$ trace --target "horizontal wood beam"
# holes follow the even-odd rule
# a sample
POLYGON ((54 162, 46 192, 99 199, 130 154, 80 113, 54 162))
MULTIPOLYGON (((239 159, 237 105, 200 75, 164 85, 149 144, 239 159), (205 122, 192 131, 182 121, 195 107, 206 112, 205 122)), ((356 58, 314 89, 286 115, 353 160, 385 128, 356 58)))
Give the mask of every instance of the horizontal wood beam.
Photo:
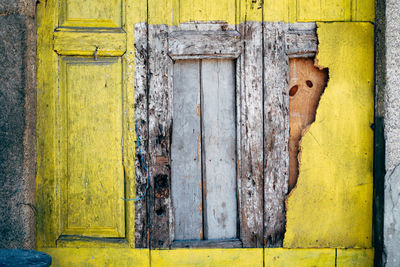
POLYGON ((240 33, 236 31, 176 31, 169 34, 168 39, 169 49, 168 53, 171 58, 175 60, 186 59, 199 59, 218 58, 235 59, 240 55, 242 48, 241 43, 240 33))
POLYGON ((54 49, 59 55, 82 56, 122 56, 126 50, 126 33, 122 32, 75 32, 55 31, 53 37, 54 45, 54 49))

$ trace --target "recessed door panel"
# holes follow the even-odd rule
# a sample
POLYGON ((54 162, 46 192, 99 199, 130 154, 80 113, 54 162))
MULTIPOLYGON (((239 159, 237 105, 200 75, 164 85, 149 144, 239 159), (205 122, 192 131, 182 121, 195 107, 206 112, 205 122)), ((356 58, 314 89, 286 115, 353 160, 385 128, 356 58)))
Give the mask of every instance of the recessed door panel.
POLYGON ((79 0, 60 0, 61 6, 60 13, 60 27, 73 27, 116 28, 120 28, 122 24, 122 5, 121 0, 105 0, 101 1, 95 0, 89 0, 85 1, 79 0))
POLYGON ((78 58, 62 58, 62 92, 60 98, 61 102, 62 130, 61 156, 64 173, 62 193, 63 205, 62 235, 79 235, 95 237, 125 237, 125 217, 124 204, 120 199, 124 194, 124 180, 122 144, 123 128, 121 62, 118 58, 97 60, 78 58))

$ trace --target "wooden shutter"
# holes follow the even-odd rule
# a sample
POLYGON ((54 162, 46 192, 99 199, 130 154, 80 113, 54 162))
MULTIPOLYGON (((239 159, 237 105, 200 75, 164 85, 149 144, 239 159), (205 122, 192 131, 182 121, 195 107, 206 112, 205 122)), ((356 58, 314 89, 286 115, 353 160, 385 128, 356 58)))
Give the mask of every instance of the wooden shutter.
POLYGON ((132 39, 133 23, 125 15, 129 9, 124 0, 101 1, 47 0, 39 10, 38 81, 38 152, 38 183, 37 187, 38 219, 38 228, 37 239, 38 247, 69 247, 73 246, 88 247, 98 246, 109 247, 126 247, 133 246, 134 221, 132 205, 127 205, 121 198, 134 198, 132 190, 134 169, 133 164, 129 164, 134 155, 134 142, 133 111, 129 103, 133 103, 133 72, 127 69, 132 60, 132 56, 122 56, 133 49, 133 44, 127 44, 127 39, 132 39))

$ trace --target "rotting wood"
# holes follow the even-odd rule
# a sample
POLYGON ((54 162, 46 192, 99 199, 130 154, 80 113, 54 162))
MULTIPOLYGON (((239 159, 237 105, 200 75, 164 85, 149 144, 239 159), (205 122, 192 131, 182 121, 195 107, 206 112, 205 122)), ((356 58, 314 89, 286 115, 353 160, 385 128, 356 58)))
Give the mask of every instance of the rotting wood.
POLYGON ((150 180, 149 200, 150 212, 150 246, 153 248, 162 248, 169 247, 173 236, 173 221, 171 205, 170 188, 171 183, 170 174, 170 162, 156 162, 158 157, 170 158, 170 148, 172 120, 171 115, 172 80, 173 64, 171 58, 167 56, 168 50, 168 26, 164 25, 148 25, 149 55, 149 100, 148 109, 149 126, 150 180))
MULTIPOLYGON (((134 76, 135 90, 135 119, 137 123, 135 125, 137 137, 137 142, 140 142, 141 152, 141 155, 137 145, 135 152, 135 163, 136 185, 136 198, 142 197, 146 193, 147 177, 147 173, 145 167, 142 163, 143 161, 148 167, 148 142, 147 97, 147 61, 148 57, 147 50, 147 27, 146 23, 139 23, 135 25, 134 39, 135 37, 135 72, 134 76), (142 160, 141 156, 145 157, 142 160)), ((135 201, 135 248, 147 248, 147 202, 148 196, 144 196, 141 201, 135 201)))
POLYGON ((211 240, 191 241, 174 241, 171 246, 171 247, 176 248, 226 248, 241 248, 242 246, 242 242, 238 239, 229 239, 225 240, 211 240))
POLYGON ((216 58, 236 58, 239 56, 241 49, 240 33, 236 31, 177 31, 171 33, 168 38, 169 40, 169 54, 174 60, 179 59, 193 59, 216 58))
POLYGON ((264 147, 265 151, 264 174, 264 245, 267 247, 281 247, 283 240, 285 229, 285 199, 287 190, 289 170, 288 157, 289 121, 288 108, 289 104, 287 92, 288 82, 288 59, 285 52, 285 35, 287 31, 287 25, 283 23, 264 23, 264 128, 264 147))
POLYGON ((289 152, 290 157, 289 164, 290 168, 289 175, 289 191, 295 187, 299 173, 300 157, 300 146, 301 138, 315 119, 316 112, 320 98, 326 86, 328 79, 328 73, 327 69, 320 70, 314 66, 314 60, 310 58, 291 58, 289 65, 290 69, 289 73, 290 77, 289 84, 290 92, 289 90, 290 100, 289 108, 290 124, 289 152))
POLYGON ((239 191, 240 235, 244 247, 263 247, 263 125, 263 112, 262 71, 263 67, 262 60, 262 22, 246 22, 239 25, 241 35, 244 41, 244 49, 239 60, 240 73, 238 73, 238 82, 240 82, 240 92, 238 101, 240 106, 239 117, 240 122, 238 135, 240 135, 239 152, 239 166, 238 170, 239 182, 239 191))
POLYGON ((317 37, 315 32, 316 28, 315 23, 297 23, 295 24, 291 24, 285 38, 286 46, 286 54, 291 58, 299 57, 300 58, 311 57, 315 56, 317 49, 317 37))

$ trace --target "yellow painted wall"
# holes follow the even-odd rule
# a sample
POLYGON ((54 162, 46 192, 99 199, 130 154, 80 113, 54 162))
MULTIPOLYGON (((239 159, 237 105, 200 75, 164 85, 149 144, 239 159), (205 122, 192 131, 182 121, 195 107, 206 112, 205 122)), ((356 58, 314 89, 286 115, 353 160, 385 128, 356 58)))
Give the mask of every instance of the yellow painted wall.
MULTIPOLYGON (((183 265, 220 266, 263 266, 263 260, 266 266, 290 266, 331 265, 337 253, 337 266, 373 266, 373 249, 334 249, 355 247, 372 248, 372 131, 369 126, 373 121, 373 26, 370 22, 374 22, 374 0, 264 0, 264 8, 260 10, 261 0, 221 0, 217 1, 195 0, 148 1, 148 11, 146 1, 126 0, 122 10, 125 14, 120 21, 113 12, 109 13, 110 21, 99 21, 99 23, 111 23, 122 26, 125 32, 111 33, 101 43, 105 48, 99 50, 98 56, 123 56, 123 74, 127 95, 127 126, 131 133, 126 141, 133 147, 134 138, 133 109, 134 54, 134 24, 147 21, 152 24, 176 25, 192 21, 224 21, 233 26, 245 20, 297 22, 312 21, 343 21, 332 23, 318 23, 319 46, 318 65, 329 68, 330 79, 317 111, 316 120, 302 140, 302 155, 298 185, 289 198, 287 205, 287 229, 284 246, 288 248, 304 248, 329 247, 333 249, 217 249, 145 250, 127 248, 133 244, 133 227, 128 232, 129 245, 124 248, 103 248, 107 244, 99 242, 98 248, 82 248, 82 243, 74 243, 78 248, 54 248, 59 226, 57 215, 53 213, 60 205, 53 196, 58 195, 56 185, 50 178, 57 175, 57 141, 54 137, 57 131, 56 114, 56 98, 58 58, 54 51, 55 47, 64 56, 75 55, 90 56, 93 43, 103 36, 83 39, 77 35, 73 39, 82 41, 76 48, 67 32, 52 34, 58 25, 57 1, 49 0, 38 5, 38 122, 37 126, 38 146, 38 177, 37 198, 39 203, 53 203, 38 209, 38 248, 52 255, 54 266, 148 266, 151 260, 153 266, 183 265), (113 37, 118 35, 118 42, 109 42, 113 37), (67 40, 72 47, 64 44, 67 40), (49 218, 45 223, 42 218, 49 218)), ((134 218, 133 203, 127 203, 127 217, 134 218)), ((66 22, 97 26, 95 21, 78 21, 66 22)), ((134 149, 129 152, 126 164, 132 166, 134 149)), ((127 177, 134 177, 134 168, 127 168, 127 177)), ((129 192, 135 192, 134 183, 128 183, 129 192)))
POLYGON ((299 174, 297 185, 292 191, 287 202, 287 226, 284 243, 284 247, 363 247, 368 248, 372 246, 372 219, 373 161, 373 132, 371 128, 374 118, 373 72, 374 68, 374 26, 370 23, 319 23, 317 32, 319 41, 318 54, 316 60, 318 65, 329 69, 329 81, 320 101, 315 121, 301 140, 301 154, 299 174))
POLYGON ((272 266, 279 267, 338 266, 346 266, 350 267, 359 266, 373 266, 373 249, 287 249, 281 248, 259 249, 187 249, 165 250, 132 249, 110 248, 99 248, 94 250, 89 248, 48 248, 40 250, 49 254, 52 256, 52 266, 56 267, 73 266, 91 266, 95 267, 102 266, 138 266, 142 267, 151 266, 155 267, 174 266, 228 266, 242 267, 245 266, 253 267, 272 266))
POLYGON ((262 21, 261 11, 263 11, 263 21, 276 22, 280 21, 292 23, 299 22, 328 21, 338 21, 373 22, 375 15, 375 4, 373 0, 253 0, 220 0, 216 1, 200 0, 183 0, 157 1, 151 0, 149 3, 149 22, 152 24, 157 24, 178 25, 182 23, 197 21, 199 22, 220 21, 224 21, 231 25, 237 24, 245 20, 250 21, 262 21))

